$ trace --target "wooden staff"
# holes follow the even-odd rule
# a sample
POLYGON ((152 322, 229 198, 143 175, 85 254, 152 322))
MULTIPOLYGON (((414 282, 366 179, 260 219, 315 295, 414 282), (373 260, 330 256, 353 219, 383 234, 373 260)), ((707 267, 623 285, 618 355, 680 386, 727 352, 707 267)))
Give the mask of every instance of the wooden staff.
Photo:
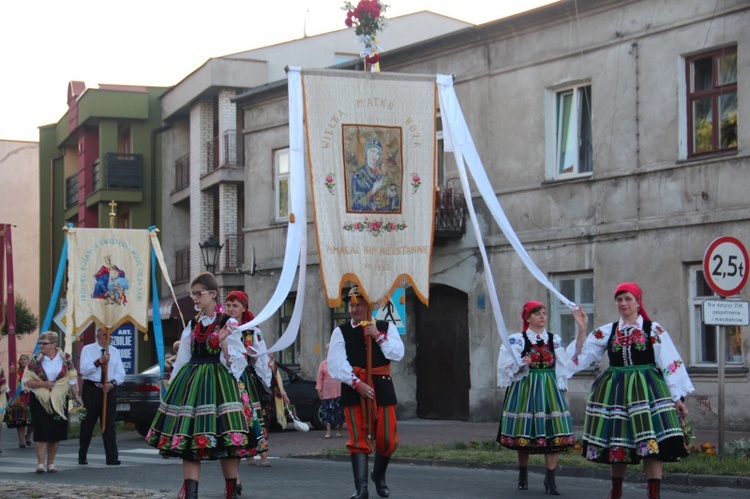
MULTIPOLYGON (((375 407, 375 402, 374 398, 365 397, 365 406, 366 412, 365 417, 367 436, 368 440, 372 440, 374 431, 375 407)), ((366 370, 365 383, 374 391, 372 375, 372 337, 369 335, 365 335, 366 347, 366 370)), ((367 317, 368 321, 365 321, 365 326, 371 322, 376 322, 371 320, 373 311, 373 304, 368 301, 367 317)))
MULTIPOLYGON (((104 386, 109 380, 107 376, 107 371, 108 363, 106 360, 101 366, 102 371, 101 382, 102 380, 103 402, 101 421, 101 430, 103 434, 106 428, 107 400, 107 393, 104 389, 104 386)), ((109 223, 110 229, 114 229, 116 225, 117 213, 117 202, 112 199, 109 204, 110 209, 109 216, 109 223)), ((102 350, 107 353, 109 352, 109 345, 111 332, 111 328, 102 328, 105 332, 106 347, 102 350)))
MULTIPOLYGON (((101 364, 102 374, 101 379, 102 383, 103 397, 103 401, 101 421, 101 430, 103 434, 106 428, 107 402, 108 394, 104 389, 104 385, 108 382, 107 375, 108 365, 108 361, 101 364)), ((106 347, 102 349, 105 353, 109 353, 109 347, 110 335, 111 333, 110 328, 102 328, 105 331, 106 347)))

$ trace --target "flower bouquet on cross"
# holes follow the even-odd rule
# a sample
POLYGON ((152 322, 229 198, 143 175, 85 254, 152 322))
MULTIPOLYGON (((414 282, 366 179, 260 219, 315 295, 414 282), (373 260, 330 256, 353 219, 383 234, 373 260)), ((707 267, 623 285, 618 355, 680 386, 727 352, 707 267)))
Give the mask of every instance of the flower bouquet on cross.
POLYGON ((347 16, 345 21, 346 27, 355 27, 355 33, 358 37, 357 41, 363 44, 363 49, 360 54, 368 64, 375 66, 380 58, 380 48, 377 44, 376 38, 378 33, 383 30, 386 23, 386 18, 382 16, 388 6, 379 0, 360 0, 356 6, 351 1, 346 1, 344 5, 343 10, 347 11, 347 16))

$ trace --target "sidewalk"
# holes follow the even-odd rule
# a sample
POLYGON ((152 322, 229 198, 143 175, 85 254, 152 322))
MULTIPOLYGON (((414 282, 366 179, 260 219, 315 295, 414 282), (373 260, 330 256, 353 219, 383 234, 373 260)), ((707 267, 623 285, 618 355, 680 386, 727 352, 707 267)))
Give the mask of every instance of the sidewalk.
MULTIPOLYGON (((447 444, 461 442, 495 440, 499 423, 479 423, 460 421, 412 419, 399 421, 398 426, 401 444, 406 445, 433 444, 440 443, 447 444)), ((269 440, 269 455, 281 457, 323 457, 324 452, 330 449, 341 449, 345 447, 347 433, 345 428, 343 438, 323 439, 323 432, 317 431, 304 432, 288 431, 277 433, 271 433, 269 440)), ((663 478, 665 483, 688 486, 746 488, 750 489, 750 477, 717 476, 711 475, 693 475, 670 473, 663 478)), ((609 467, 605 466, 594 468, 578 468, 566 466, 558 471, 558 476, 568 476, 594 478, 608 480, 610 475, 609 467)), ((392 459, 393 463, 472 468, 485 466, 469 463, 399 458, 397 450, 392 459)), ((709 430, 695 430, 693 445, 698 446, 707 443, 714 445, 718 444, 718 432, 709 430)), ((631 481, 645 481, 642 465, 629 467, 628 472, 631 481)), ((725 432, 724 444, 733 440, 750 438, 750 432, 733 432, 725 432)), ((487 466, 493 469, 516 470, 516 463, 487 466)), ((348 461, 348 456, 344 454, 325 455, 325 459, 348 461)), ((544 473, 543 466, 530 466, 530 471, 544 473)))

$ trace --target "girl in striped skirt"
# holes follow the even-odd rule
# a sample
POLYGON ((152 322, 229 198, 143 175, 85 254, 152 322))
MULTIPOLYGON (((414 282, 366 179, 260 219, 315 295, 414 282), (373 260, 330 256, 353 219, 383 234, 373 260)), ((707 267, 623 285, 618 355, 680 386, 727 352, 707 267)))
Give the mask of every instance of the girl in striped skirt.
POLYGON ((668 333, 657 323, 651 321, 643 305, 641 288, 637 284, 626 282, 617 286, 614 296, 621 317, 618 321, 600 327, 587 336, 579 331, 578 338, 567 348, 580 370, 599 362, 606 352, 610 365, 593 383, 587 403, 582 446, 582 455, 591 461, 610 464, 612 484, 609 499, 622 498, 622 482, 628 464, 637 464, 643 459, 645 473, 648 480, 648 498, 659 498, 662 473, 662 463, 676 461, 688 455, 680 420, 688 414, 682 399, 694 389, 684 365, 668 333))
MULTIPOLYGON (((522 309, 523 331, 510 336, 510 346, 503 345, 500 350, 497 372, 499 386, 507 388, 497 440, 503 446, 517 451, 519 467, 518 487, 521 491, 528 489, 528 462, 530 454, 544 454, 546 467, 545 492, 552 495, 561 495, 555 484, 555 471, 558 453, 574 444, 571 418, 565 392, 571 371, 567 366, 570 362, 559 336, 548 332, 545 327, 547 314, 545 304, 529 300, 522 309)), ((579 328, 585 332, 585 324, 579 324, 579 328)), ((579 315, 577 321, 584 317, 579 315)))
POLYGON ((246 367, 245 351, 238 332, 232 333, 238 322, 224 314, 221 308, 217 306, 218 284, 212 273, 200 273, 192 282, 190 292, 199 315, 191 320, 183 332, 168 391, 163 398, 146 438, 148 444, 159 449, 161 455, 180 457, 183 461, 184 483, 178 498, 197 498, 201 461, 220 459, 225 482, 225 499, 236 498, 237 459, 248 455, 256 444, 255 435, 246 418, 238 382, 246 367))

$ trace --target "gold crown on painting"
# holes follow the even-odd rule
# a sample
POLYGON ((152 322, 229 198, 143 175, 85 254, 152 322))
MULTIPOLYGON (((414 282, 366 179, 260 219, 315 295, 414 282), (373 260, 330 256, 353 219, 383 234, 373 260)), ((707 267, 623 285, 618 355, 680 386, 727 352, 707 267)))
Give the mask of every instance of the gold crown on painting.
POLYGON ((372 148, 378 149, 378 150, 382 152, 383 148, 381 142, 375 139, 370 139, 365 142, 364 146, 364 150, 365 152, 372 148))

